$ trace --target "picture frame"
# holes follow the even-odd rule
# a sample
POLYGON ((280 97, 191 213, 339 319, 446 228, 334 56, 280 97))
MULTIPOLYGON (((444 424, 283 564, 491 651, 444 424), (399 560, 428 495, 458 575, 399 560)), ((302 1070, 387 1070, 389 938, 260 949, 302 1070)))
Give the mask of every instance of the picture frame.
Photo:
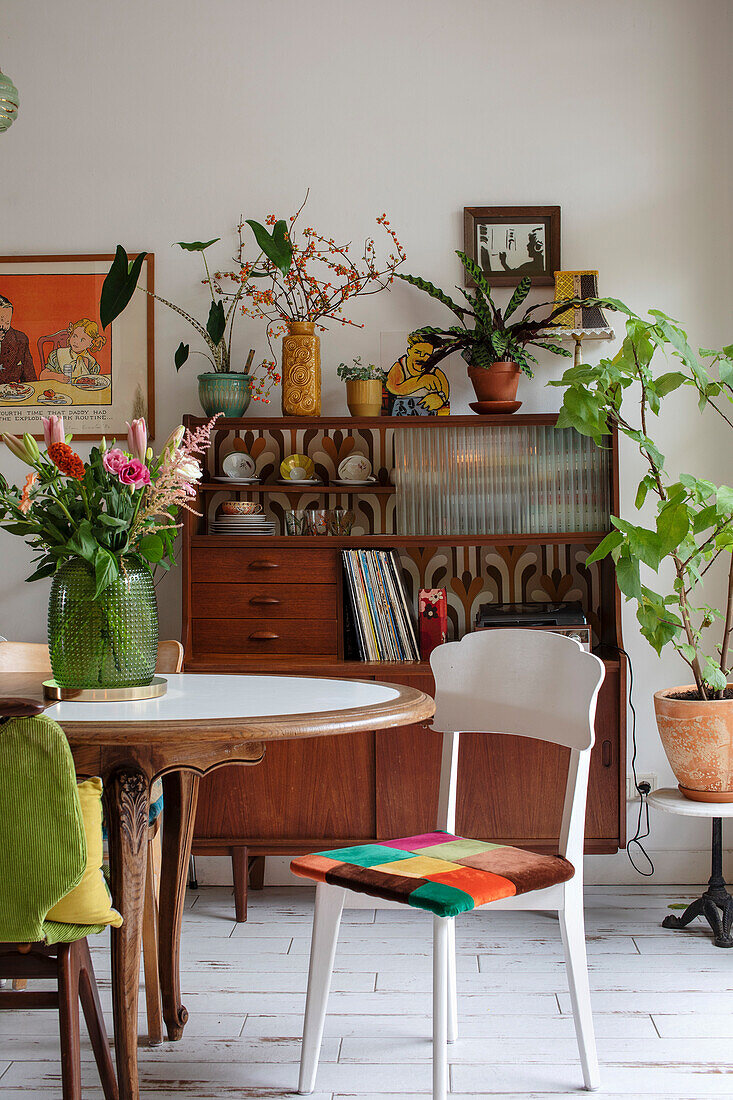
POLYGON ((43 435, 41 419, 52 413, 63 415, 66 430, 77 439, 126 438, 128 421, 144 415, 151 439, 155 430, 154 354, 154 255, 148 253, 142 266, 139 287, 124 312, 103 332, 99 315, 99 296, 114 255, 110 254, 0 256, 0 433, 43 435))
MULTIPOLYGON (((464 207, 464 249, 467 255, 478 264, 491 286, 516 286, 526 274, 531 276, 533 286, 554 286, 554 271, 561 268, 561 208, 557 206, 527 206, 523 207, 464 207)), ((466 273, 465 286, 475 286, 474 280, 466 273)))

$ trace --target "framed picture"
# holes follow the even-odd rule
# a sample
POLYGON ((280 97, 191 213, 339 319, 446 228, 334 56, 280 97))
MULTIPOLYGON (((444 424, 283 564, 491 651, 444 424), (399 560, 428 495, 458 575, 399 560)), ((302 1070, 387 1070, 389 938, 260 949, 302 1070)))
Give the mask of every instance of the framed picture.
POLYGON ((428 360, 436 348, 428 336, 419 340, 408 333, 383 332, 380 336, 380 362, 387 375, 383 384, 382 414, 390 416, 450 416, 450 383, 448 377, 440 367, 428 365, 428 360))
MULTIPOLYGON (((99 301, 102 285, 114 257, 110 255, 22 256, 0 257, 0 432, 42 434, 41 417, 62 412, 67 430, 80 439, 123 438, 127 434, 126 422, 145 415, 151 437, 154 433, 154 362, 153 297, 137 291, 122 315, 103 332, 99 316, 99 301)), ((154 256, 147 255, 138 286, 154 291, 154 256)))
MULTIPOLYGON (((516 286, 525 275, 531 275, 533 286, 554 285, 554 272, 561 267, 560 236, 560 206, 540 207, 476 207, 464 208, 464 251, 477 262, 491 286, 516 286)), ((470 276, 466 276, 465 286, 475 285, 470 276)))

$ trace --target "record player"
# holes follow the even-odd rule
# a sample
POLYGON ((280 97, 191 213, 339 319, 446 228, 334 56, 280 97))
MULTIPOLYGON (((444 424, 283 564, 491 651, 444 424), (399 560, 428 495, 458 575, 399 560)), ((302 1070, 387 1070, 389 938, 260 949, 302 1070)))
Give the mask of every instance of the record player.
POLYGON ((515 627, 533 629, 550 630, 567 636, 580 643, 586 651, 590 651, 591 641, 591 630, 579 601, 550 603, 539 602, 480 604, 476 617, 475 630, 515 627))

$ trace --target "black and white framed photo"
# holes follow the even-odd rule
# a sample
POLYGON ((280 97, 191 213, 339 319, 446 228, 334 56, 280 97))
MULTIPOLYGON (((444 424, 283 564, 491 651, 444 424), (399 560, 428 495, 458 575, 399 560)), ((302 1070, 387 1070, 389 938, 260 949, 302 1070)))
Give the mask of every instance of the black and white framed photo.
MULTIPOLYGON (((464 207, 464 251, 477 262, 491 286, 516 286, 524 276, 529 275, 534 286, 554 285, 554 272, 560 269, 560 206, 546 206, 542 207, 464 207)), ((473 280, 467 274, 466 286, 474 286, 473 280)))

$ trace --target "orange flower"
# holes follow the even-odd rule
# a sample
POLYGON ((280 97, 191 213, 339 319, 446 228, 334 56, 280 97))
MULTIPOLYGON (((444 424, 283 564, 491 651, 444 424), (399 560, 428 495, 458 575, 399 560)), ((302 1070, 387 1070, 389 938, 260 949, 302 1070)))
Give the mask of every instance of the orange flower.
POLYGON ((48 448, 47 453, 62 474, 77 480, 82 480, 85 472, 82 459, 65 443, 55 443, 48 448))
POLYGON ((33 471, 26 478, 19 505, 19 509, 25 516, 29 512, 31 507, 30 492, 38 480, 37 474, 33 471))

